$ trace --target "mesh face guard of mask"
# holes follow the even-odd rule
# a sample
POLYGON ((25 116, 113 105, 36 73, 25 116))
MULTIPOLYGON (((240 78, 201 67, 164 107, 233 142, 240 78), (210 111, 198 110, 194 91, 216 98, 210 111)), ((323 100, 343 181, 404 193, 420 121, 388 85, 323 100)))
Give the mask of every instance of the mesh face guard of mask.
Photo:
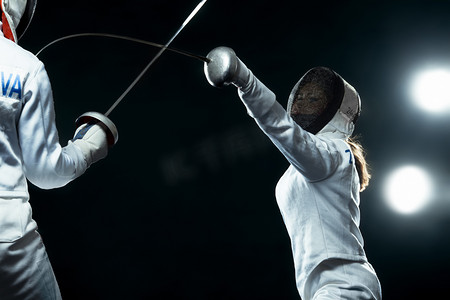
MULTIPOLYGON (((313 134, 318 133, 325 125, 329 123, 336 113, 340 108, 344 98, 345 90, 344 80, 339 75, 329 68, 321 67, 317 67, 308 71, 297 83, 292 90, 288 102, 287 111, 295 122, 305 130, 313 134)), ((355 117, 351 122, 357 121, 355 117)))

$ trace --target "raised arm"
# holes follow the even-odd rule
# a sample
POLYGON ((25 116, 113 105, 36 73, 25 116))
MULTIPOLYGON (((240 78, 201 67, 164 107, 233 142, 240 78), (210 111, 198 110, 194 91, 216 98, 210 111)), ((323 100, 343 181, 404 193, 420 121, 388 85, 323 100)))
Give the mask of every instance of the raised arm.
POLYGON ((208 82, 215 87, 220 87, 232 84, 238 88, 238 93, 250 116, 254 118, 258 125, 293 166, 310 180, 320 180, 326 178, 338 165, 340 158, 339 154, 332 144, 304 130, 292 120, 285 110, 276 100, 275 94, 271 91, 260 81, 254 75, 236 55, 232 49, 225 47, 220 47, 212 50, 207 57, 212 61, 205 64, 204 69, 208 82))

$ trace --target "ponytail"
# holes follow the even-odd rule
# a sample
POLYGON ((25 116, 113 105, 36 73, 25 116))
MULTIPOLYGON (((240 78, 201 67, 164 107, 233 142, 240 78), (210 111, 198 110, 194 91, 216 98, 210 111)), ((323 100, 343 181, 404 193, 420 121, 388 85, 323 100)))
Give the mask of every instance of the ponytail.
POLYGON ((355 163, 357 171, 359 176, 360 182, 360 192, 364 191, 369 184, 369 183, 371 176, 369 166, 365 158, 365 152, 362 146, 359 142, 352 138, 349 138, 348 141, 347 141, 351 148, 351 150, 355 159, 355 163))

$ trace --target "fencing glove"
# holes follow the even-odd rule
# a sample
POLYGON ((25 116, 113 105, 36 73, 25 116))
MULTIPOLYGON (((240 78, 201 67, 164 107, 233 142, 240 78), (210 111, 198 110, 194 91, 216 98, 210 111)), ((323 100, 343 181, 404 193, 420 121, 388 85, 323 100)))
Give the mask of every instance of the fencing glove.
POLYGON ((92 164, 106 157, 108 152, 108 145, 106 132, 102 128, 98 123, 86 123, 78 127, 72 140, 73 144, 77 146, 81 150, 83 154, 88 167, 92 164))

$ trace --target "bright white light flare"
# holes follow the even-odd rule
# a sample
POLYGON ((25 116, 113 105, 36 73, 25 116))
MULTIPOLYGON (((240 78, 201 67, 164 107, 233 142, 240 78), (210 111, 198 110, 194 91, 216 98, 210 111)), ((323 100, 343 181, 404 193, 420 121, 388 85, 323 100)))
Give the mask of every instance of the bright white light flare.
POLYGON ((418 105, 418 106, 427 111, 437 113, 450 111, 450 70, 442 69, 430 69, 422 72, 415 77, 412 83, 411 93, 413 98, 418 105))
POLYGON ((385 194, 388 205, 395 211, 402 214, 412 214, 417 212, 424 208, 431 200, 432 188, 432 181, 428 174, 422 169, 415 166, 406 166, 398 169, 391 173, 386 180, 385 189, 385 194))

